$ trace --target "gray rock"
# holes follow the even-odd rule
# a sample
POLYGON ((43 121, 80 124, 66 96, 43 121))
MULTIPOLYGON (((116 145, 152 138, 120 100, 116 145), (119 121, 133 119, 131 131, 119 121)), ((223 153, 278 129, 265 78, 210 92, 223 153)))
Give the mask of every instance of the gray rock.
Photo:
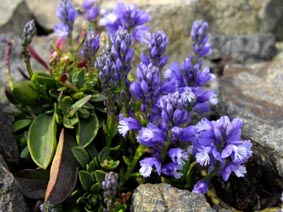
POLYGON ((0 113, 0 127, 1 125, 0 134, 0 153, 4 158, 6 162, 11 163, 18 163, 19 157, 19 152, 16 139, 13 133, 12 128, 12 124, 14 119, 12 115, 8 115, 8 114, 2 111, 3 105, 0 105, 1 106, 0 113))
POLYGON ((270 60, 276 55, 275 40, 274 36, 271 34, 260 34, 256 35, 246 35, 238 36, 234 35, 229 36, 221 35, 213 35, 210 40, 212 47, 212 53, 208 58, 212 60, 219 59, 228 59, 237 63, 254 63, 259 61, 263 61, 270 60))
POLYGON ((8 171, 7 166, 3 160, 1 156, 0 157, 0 188, 1 186, 0 193, 0 211, 7 212, 13 212, 17 211, 26 212, 30 211, 27 205, 21 192, 17 186, 15 180, 14 176, 8 171))
MULTIPOLYGON (((192 50, 190 38, 190 31, 193 21, 200 18, 208 21, 211 35, 211 40, 214 51, 211 59, 220 59, 216 57, 229 57, 237 62, 251 63, 256 61, 269 60, 275 55, 275 38, 273 34, 274 30, 275 24, 270 25, 269 22, 279 23, 280 18, 266 12, 272 8, 278 10, 278 15, 282 11, 281 7, 275 7, 276 0, 267 0, 262 4, 258 4, 258 2, 253 0, 245 1, 220 1, 201 0, 197 1, 191 0, 181 1, 177 0, 173 1, 166 0, 162 1, 154 1, 128 0, 127 3, 135 3, 139 8, 143 8, 152 16, 152 20, 149 24, 153 31, 162 29, 167 33, 169 42, 167 48, 167 54, 170 55, 168 64, 175 61, 182 62, 192 50), (268 29, 264 25, 270 26, 268 29)), ((103 8, 109 9, 113 8, 115 1, 110 0, 102 4, 103 8)))
POLYGON ((49 31, 53 30, 54 25, 58 22, 58 18, 56 16, 56 12, 57 6, 60 1, 58 0, 48 0, 50 1, 42 0, 25 0, 27 5, 29 9, 32 13, 37 22, 41 27, 47 31, 49 31))
MULTIPOLYGON (((13 80, 18 81, 22 79, 22 76, 18 70, 18 68, 21 68, 22 70, 26 70, 25 69, 24 61, 22 55, 21 38, 11 33, 7 33, 5 34, 0 34, 0 40, 6 39, 11 40, 13 40, 12 49, 10 59, 10 69, 13 80)), ((4 104, 7 103, 7 99, 4 93, 4 88, 7 83, 7 77, 5 73, 6 68, 5 67, 5 52, 7 47, 7 43, 0 42, 0 50, 1 48, 0 55, 0 65, 1 69, 0 74, 0 103, 4 104)))
MULTIPOLYGON (((158 0, 154 1, 144 0, 146 1, 138 0, 127 0, 126 3, 132 3, 136 4, 138 8, 143 9, 149 13, 152 19, 148 24, 153 32, 159 30, 163 30, 167 34, 168 38, 168 43, 167 47, 166 54, 170 55, 168 63, 169 64, 173 62, 182 62, 189 54, 192 48, 190 41, 190 32, 191 26, 194 20, 203 16, 195 10, 197 1, 193 0, 158 0)), ((107 10, 115 8, 116 0, 110 0, 108 1, 104 1, 102 7, 107 10)))
POLYGON ((283 176, 283 121, 282 117, 283 109, 283 100, 282 96, 283 90, 283 74, 282 70, 283 66, 283 61, 273 61, 275 62, 252 65, 247 67, 236 65, 225 67, 224 75, 219 82, 219 89, 220 95, 221 113, 229 115, 231 117, 240 117, 244 123, 242 134, 244 138, 251 139, 254 145, 253 150, 258 162, 265 167, 273 167, 282 178, 283 176))
POLYGON ((166 184, 142 184, 134 191, 132 199, 132 207, 131 211, 136 212, 194 212, 212 212, 216 210, 212 209, 206 201, 204 196, 201 194, 192 193, 186 190, 182 190, 175 188, 170 185, 166 184))
POLYGON ((281 0, 264 0, 259 3, 258 0, 244 0, 232 1, 228 0, 222 1, 198 0, 197 9, 203 16, 207 20, 211 23, 211 27, 213 34, 234 35, 250 35, 260 33, 267 33, 265 32, 275 33, 277 39, 281 39, 282 41, 283 35, 282 31, 283 27, 282 19, 283 13, 283 5, 281 0))
POLYGON ((29 10, 26 5, 25 1, 23 0, 10 0, 9 3, 4 3, 3 1, 0 5, 0 30, 0 34, 9 32, 13 32, 16 36, 21 36, 22 32, 22 29, 26 22, 31 19, 31 14, 29 10))

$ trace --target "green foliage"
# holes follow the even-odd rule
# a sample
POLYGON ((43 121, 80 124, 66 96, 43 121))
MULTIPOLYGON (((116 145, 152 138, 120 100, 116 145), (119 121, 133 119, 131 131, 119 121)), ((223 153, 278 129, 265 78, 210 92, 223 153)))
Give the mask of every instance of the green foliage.
POLYGON ((93 115, 84 119, 80 119, 80 121, 78 122, 76 135, 77 143, 84 148, 88 146, 93 140, 96 136, 98 132, 99 128, 99 121, 95 113, 93 113, 93 115))
POLYGON ((28 145, 29 151, 34 162, 40 167, 44 169, 46 169, 49 165, 53 157, 56 146, 57 141, 56 140, 56 135, 57 125, 56 125, 54 116, 47 115, 44 113, 42 113, 35 118, 30 127, 28 133, 28 145))

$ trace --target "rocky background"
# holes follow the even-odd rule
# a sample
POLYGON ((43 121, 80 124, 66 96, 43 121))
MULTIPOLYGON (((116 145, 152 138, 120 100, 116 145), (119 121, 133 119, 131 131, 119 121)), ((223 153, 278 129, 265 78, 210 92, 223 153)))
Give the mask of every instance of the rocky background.
MULTIPOLYGON (((248 178, 233 181, 229 184, 230 190, 239 195, 229 202, 238 205, 238 209, 251 211, 273 206, 278 206, 283 187, 283 64, 282 48, 283 34, 283 0, 239 0, 235 1, 227 0, 218 1, 206 0, 128 0, 123 2, 134 3, 148 11, 152 17, 151 26, 153 30, 163 29, 167 33, 169 40, 167 52, 170 57, 169 63, 174 61, 182 62, 190 51, 189 33, 192 22, 199 18, 206 20, 210 26, 211 40, 213 52, 205 62, 218 77, 212 85, 216 90, 219 96, 220 102, 214 112, 214 116, 226 114, 232 117, 240 117, 244 120, 243 137, 252 141, 254 145, 254 156, 248 164, 248 178), (242 188, 242 192, 237 193, 242 188)), ((24 68, 20 44, 22 29, 25 23, 32 18, 36 19, 37 29, 37 35, 33 41, 33 46, 42 57, 48 60, 48 53, 53 37, 53 27, 57 20, 55 13, 59 0, 0 0, 0 127, 0 211, 14 212, 21 208, 22 212, 30 210, 17 186, 16 180, 11 172, 11 167, 18 163, 18 152, 16 142, 11 130, 12 116, 6 113, 12 110, 4 94, 4 87, 6 83, 4 59, 6 44, 1 41, 12 38, 13 44, 11 63, 12 76, 18 80, 22 79, 17 68, 24 68)), ((202 195, 196 195, 186 191, 182 191, 163 184, 158 185, 142 185, 134 192, 132 211, 226 211, 223 209, 211 208, 202 195)), ((103 6, 106 10, 113 7, 115 0, 105 0, 103 6)), ((33 61, 33 67, 37 69, 42 68, 33 61)), ((75 5, 79 5, 82 0, 74 0, 75 5)), ((223 189, 223 186, 219 185, 219 190, 223 189)), ((78 20, 77 27, 81 25, 78 20)))

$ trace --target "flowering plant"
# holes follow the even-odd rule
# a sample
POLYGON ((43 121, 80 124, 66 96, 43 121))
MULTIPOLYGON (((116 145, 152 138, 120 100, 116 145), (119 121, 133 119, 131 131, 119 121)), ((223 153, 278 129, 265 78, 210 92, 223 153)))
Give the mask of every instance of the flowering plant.
POLYGON ((35 25, 33 19, 25 25, 22 44, 28 76, 26 80, 15 83, 10 76, 9 67, 7 73, 10 88, 6 91, 8 99, 19 109, 14 127, 19 139, 19 145, 22 151, 21 157, 34 162, 38 168, 33 170, 24 170, 18 174, 19 183, 23 191, 29 198, 44 199, 44 203, 40 205, 40 211, 66 211, 70 209, 81 211, 126 211, 131 192, 138 184, 148 182, 166 182, 178 187, 205 194, 209 188, 209 182, 213 176, 220 176, 226 182, 232 173, 242 178, 246 172, 244 164, 252 154, 250 141, 241 140, 242 121, 238 118, 230 120, 226 115, 210 122, 204 115, 218 102, 216 93, 207 87, 207 83, 215 78, 208 67, 203 67, 202 58, 208 55, 211 50, 208 32, 208 23, 199 19, 194 22, 190 33, 193 44, 193 50, 181 65, 174 63, 167 66, 168 57, 165 52, 168 40, 164 31, 152 32, 146 24, 151 18, 149 14, 133 5, 117 3, 115 9, 105 14, 99 13, 100 0, 84 0, 81 11, 86 20, 78 37, 73 39, 74 23, 78 15, 77 9, 67 0, 61 0, 56 14, 60 22, 54 26, 54 32, 58 37, 54 43, 48 64, 44 63, 30 45, 35 32, 35 25), (27 178, 40 180, 41 184, 35 187, 36 192, 28 192, 25 188, 27 178), (48 71, 33 71, 29 61, 33 55, 48 71), (135 71, 132 62, 134 57, 141 59, 135 71), (140 53, 139 45, 147 46, 147 52, 140 53), (202 169, 202 174, 195 172, 194 168, 202 169))

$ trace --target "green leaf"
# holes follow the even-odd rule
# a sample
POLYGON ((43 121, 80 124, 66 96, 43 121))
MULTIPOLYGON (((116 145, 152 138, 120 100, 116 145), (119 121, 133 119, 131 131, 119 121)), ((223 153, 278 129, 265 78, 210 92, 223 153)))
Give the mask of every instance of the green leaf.
POLYGON ((57 126, 55 120, 55 115, 51 116, 44 114, 39 114, 34 120, 29 129, 28 134, 28 147, 32 158, 35 163, 40 167, 44 169, 46 169, 50 163, 54 154, 54 153, 56 146, 56 136, 57 126))
POLYGON ((32 123, 32 120, 30 119, 20 119, 22 120, 18 120, 13 124, 13 128, 14 132, 16 132, 26 128, 27 127, 32 123))
POLYGON ((46 85, 49 88, 56 88, 56 82, 55 78, 51 75, 45 72, 35 71, 32 76, 31 80, 38 83, 42 85, 46 85))
POLYGON ((125 156, 123 155, 122 157, 127 166, 131 165, 131 163, 129 159, 125 156))
POLYGON ((27 145, 21 152, 20 154, 20 158, 28 158, 30 155, 29 150, 27 145))
POLYGON ((108 147, 105 147, 99 152, 98 157, 99 161, 102 162, 109 157, 110 151, 108 147))
POLYGON ((77 128, 76 137, 78 145, 82 146, 84 148, 88 146, 93 140, 97 134, 99 127, 99 121, 97 117, 94 112, 94 115, 87 119, 80 119, 77 128))
POLYGON ((105 179, 106 172, 105 172, 101 170, 96 170, 94 173, 96 181, 101 184, 102 184, 102 183, 105 179))
POLYGON ((75 112, 81 108, 90 100, 91 96, 92 95, 88 95, 86 96, 74 103, 71 107, 71 112, 70 110, 69 114, 71 117, 75 112))
POLYGON ((122 146, 118 145, 114 147, 111 147, 110 150, 112 151, 116 151, 120 150, 120 147, 122 146))
POLYGON ((85 71, 84 70, 81 70, 79 71, 74 72, 73 76, 72 74, 72 84, 79 89, 82 88, 85 83, 84 76, 85 71))
POLYGON ((85 96, 84 92, 78 91, 80 92, 73 93, 72 96, 73 99, 80 99, 84 97, 85 96))
POLYGON ((98 93, 99 94, 93 94, 91 100, 93 102, 99 102, 107 100, 105 99, 107 98, 103 95, 98 93))
POLYGON ((96 168, 100 165, 96 164, 95 160, 93 160, 88 164, 87 165, 87 170, 88 172, 92 172, 96 170, 96 168))
POLYGON ((81 147, 77 146, 73 147, 71 151, 72 151, 73 154, 83 169, 84 168, 85 168, 88 163, 89 163, 90 159, 87 151, 81 147))
POLYGON ((97 193, 99 193, 101 189, 101 184, 100 183, 97 183, 93 184, 90 188, 90 192, 94 194, 97 193))
POLYGON ((64 117, 63 119, 63 123, 64 127, 68 128, 69 129, 74 129, 74 127, 79 121, 79 119, 77 114, 75 114, 75 116, 71 118, 64 117))
POLYGON ((90 173, 84 170, 80 170, 82 171, 79 171, 79 179, 83 189, 86 191, 88 191, 90 189, 91 185, 95 183, 95 179, 93 175, 90 173))
POLYGON ((98 152, 94 145, 89 145, 89 147, 88 145, 86 149, 88 153, 91 158, 94 158, 98 156, 98 152))
POLYGON ((88 119, 91 115, 91 113, 89 112, 90 111, 84 108, 82 108, 78 110, 78 113, 80 117, 84 119, 88 119))
POLYGON ((69 96, 64 96, 60 102, 60 106, 59 104, 61 110, 64 115, 68 115, 71 109, 71 105, 73 104, 73 99, 69 96))
POLYGON ((28 105, 34 105, 38 103, 39 94, 38 94, 32 81, 23 81, 16 84, 15 85, 12 91, 12 93, 15 99, 19 101, 21 103, 28 105))
POLYGON ((45 197, 45 202, 49 201, 54 204, 58 204, 66 200, 70 196, 74 189, 76 185, 77 181, 77 176, 79 165, 71 152, 71 148, 76 144, 75 140, 71 134, 63 128, 60 134, 58 145, 56 151, 51 167, 50 171, 50 175, 45 197))
POLYGON ((115 161, 111 159, 107 159, 103 161, 100 163, 100 166, 104 169, 108 170, 112 170, 118 167, 120 163, 120 162, 119 160, 115 161))

